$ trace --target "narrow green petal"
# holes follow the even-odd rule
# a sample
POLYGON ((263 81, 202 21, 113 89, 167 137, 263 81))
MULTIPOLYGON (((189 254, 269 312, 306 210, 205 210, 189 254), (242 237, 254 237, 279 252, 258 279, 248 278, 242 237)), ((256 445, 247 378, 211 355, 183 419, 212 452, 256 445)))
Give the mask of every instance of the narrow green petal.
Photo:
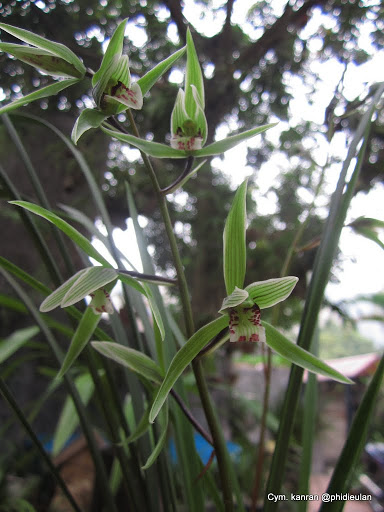
POLYGON ((81 270, 74 275, 48 296, 42 303, 40 307, 40 311, 44 313, 48 312, 54 309, 60 305, 64 297, 69 290, 72 286, 83 274, 89 270, 88 268, 81 270))
POLYGON ((242 142, 259 134, 275 126, 278 123, 272 123, 251 129, 236 135, 228 137, 220 141, 215 142, 195 152, 194 156, 202 157, 211 156, 217 155, 223 153, 236 146, 242 142))
POLYGON ((66 79, 54 83, 40 89, 18 99, 0 108, 0 115, 23 106, 27 105, 32 102, 43 98, 58 94, 58 93, 74 84, 79 82, 79 79, 66 79))
POLYGON ((100 80, 107 70, 110 70, 110 65, 112 60, 116 60, 117 65, 122 53, 124 36, 127 20, 128 19, 124 19, 119 25, 116 29, 110 40, 106 51, 103 58, 101 65, 99 69, 94 75, 92 79, 92 84, 94 87, 99 80, 100 80))
POLYGON ((187 35, 187 60, 185 84, 185 92, 186 98, 185 103, 188 114, 192 117, 195 111, 195 101, 192 90, 191 85, 195 86, 199 95, 202 107, 204 110, 205 103, 204 88, 203 77, 198 57, 190 30, 188 28, 187 35))
POLYGON ((294 276, 288 276, 286 277, 267 280, 253 283, 247 286, 245 289, 249 294, 250 299, 258 305, 261 309, 270 307, 286 299, 291 293, 299 279, 294 276))
POLYGON ((163 378, 162 372, 159 366, 149 357, 141 352, 114 342, 92 341, 91 346, 106 357, 111 359, 149 380, 157 383, 161 383, 163 378))
POLYGON ((184 47, 177 51, 169 57, 162 61, 158 64, 141 78, 137 82, 141 89, 143 96, 148 92, 157 81, 186 51, 186 47, 184 47))
POLYGON ((95 291, 114 281, 117 277, 117 271, 112 268, 107 268, 100 266, 94 266, 96 267, 91 267, 74 282, 63 298, 61 305, 62 308, 70 306, 78 302, 95 291))
POLYGON ((249 293, 245 290, 241 289, 236 286, 232 294, 225 298, 223 301, 221 309, 218 311, 221 313, 225 313, 230 309, 235 307, 241 304, 246 300, 248 299, 249 295, 249 293))
POLYGON ((107 117, 106 115, 99 111, 95 109, 84 109, 81 113, 77 119, 73 128, 71 136, 72 141, 76 144, 82 135, 87 131, 91 129, 98 128, 101 124, 107 117))
POLYGON ((6 43, 0 43, 0 50, 14 56, 19 60, 28 64, 50 75, 58 77, 75 78, 82 78, 83 74, 74 66, 65 60, 54 55, 50 52, 38 48, 21 45, 6 43))
POLYGON ((51 41, 26 30, 6 24, 0 22, 0 28, 21 40, 29 44, 31 44, 43 50, 45 50, 63 59, 74 66, 79 72, 81 77, 83 77, 86 71, 85 67, 78 57, 67 47, 59 43, 51 41))
POLYGON ((289 361, 311 372, 325 376, 345 384, 353 384, 353 381, 339 373, 324 362, 294 343, 293 343, 271 325, 266 322, 263 322, 266 332, 266 343, 276 352, 289 361))
POLYGON ((122 133, 103 127, 102 126, 102 130, 109 135, 121 141, 132 145, 142 151, 146 154, 153 157, 160 158, 185 158, 191 155, 185 151, 177 150, 163 144, 153 142, 138 138, 132 135, 122 133))

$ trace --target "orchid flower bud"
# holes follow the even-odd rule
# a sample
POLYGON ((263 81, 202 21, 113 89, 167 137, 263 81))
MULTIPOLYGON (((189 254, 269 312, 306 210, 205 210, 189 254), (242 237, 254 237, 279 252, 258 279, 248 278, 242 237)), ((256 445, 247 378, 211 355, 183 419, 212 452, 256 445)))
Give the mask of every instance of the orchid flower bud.
POLYGON ((204 87, 202 74, 198 58, 190 31, 188 29, 187 38, 187 63, 185 85, 185 90, 179 90, 171 117, 171 148, 187 151, 200 150, 205 143, 207 138, 207 123, 204 112, 204 87))
POLYGON ((143 104, 143 98, 142 91, 138 83, 131 84, 131 77, 129 67, 129 60, 127 55, 122 55, 124 35, 126 19, 117 28, 110 41, 99 70, 95 74, 92 81, 94 87, 93 94, 96 104, 99 110, 107 115, 115 115, 129 108, 136 109, 141 109, 143 104))

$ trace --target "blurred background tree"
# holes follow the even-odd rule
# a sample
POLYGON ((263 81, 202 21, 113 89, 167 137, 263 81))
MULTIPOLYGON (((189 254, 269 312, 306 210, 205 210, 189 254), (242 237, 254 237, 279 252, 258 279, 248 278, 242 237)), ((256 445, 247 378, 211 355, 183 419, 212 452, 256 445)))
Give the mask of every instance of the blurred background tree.
MULTIPOLYGON (((318 158, 319 153, 334 133, 351 134, 375 86, 369 83, 356 99, 344 95, 350 69, 369 61, 375 51, 383 48, 384 13, 379 1, 327 0, 268 1, 214 0, 163 1, 143 0, 15 0, 0 3, 0 13, 3 22, 18 26, 67 45, 92 69, 97 69, 103 54, 103 47, 121 19, 129 17, 124 50, 129 54, 133 76, 141 76, 152 66, 185 43, 187 24, 191 27, 205 75, 207 115, 210 139, 267 122, 280 121, 280 128, 262 135, 248 149, 246 165, 252 176, 253 192, 249 199, 250 225, 248 233, 249 250, 247 282, 276 277, 299 227, 308 215, 308 220, 290 272, 301 278, 296 294, 299 299, 305 295, 305 276, 311 268, 323 223, 327 189, 322 186, 324 166, 335 162, 338 157, 318 158), (341 65, 340 78, 325 107, 319 105, 318 122, 299 119, 295 112, 298 94, 314 109, 321 80, 318 65, 334 59, 341 65), (267 161, 271 177, 266 187, 260 177, 267 161), (362 35, 370 40, 371 55, 362 43, 362 35), (309 211, 318 190, 322 199, 309 211)), ((222 229, 233 193, 233 178, 243 171, 235 158, 232 179, 220 171, 221 161, 218 157, 205 165, 183 190, 169 197, 192 292, 192 302, 199 325, 216 313, 224 294, 221 266, 222 229)), ((84 136, 80 148, 91 165, 108 201, 114 224, 125 229, 129 213, 126 206, 122 176, 128 173, 138 204, 139 212, 147 218, 146 232, 159 268, 172 274, 169 251, 159 213, 137 150, 130 151, 92 131, 84 136)), ((81 176, 64 146, 43 131, 38 131, 22 118, 14 116, 13 120, 23 135, 31 159, 40 171, 55 208, 59 202, 78 205, 90 215, 94 214, 91 202, 86 198, 81 176)), ((182 83, 183 61, 179 62, 153 89, 141 112, 134 113, 142 135, 161 141, 168 138, 169 120, 178 88, 182 83)), ((83 84, 67 90, 57 98, 50 98, 26 107, 23 111, 43 116, 69 135, 79 110, 92 105, 91 91, 83 84)), ((48 77, 1 53, 1 99, 6 102, 45 84, 48 77)), ((361 173, 358 190, 368 191, 384 179, 384 172, 380 160, 384 153, 383 117, 381 113, 373 125, 367 157, 361 173)), ((1 159, 7 171, 17 177, 20 189, 28 198, 33 199, 33 193, 19 173, 20 162, 12 150, 7 131, 0 126, 1 159)), ((182 165, 158 160, 156 164, 161 185, 166 186, 182 172, 182 165)), ((4 253, 18 263, 26 252, 19 239, 10 246, 15 254, 4 253)), ((300 310, 298 301, 284 311, 286 324, 297 320, 300 310)), ((6 236, 15 238, 14 226, 3 237, 3 246, 7 246, 6 236)), ((0 215, 11 217, 10 210, 5 207, 0 215)), ((32 255, 26 265, 36 268, 32 255)), ((12 42, 12 36, 1 34, 3 40, 12 42)))

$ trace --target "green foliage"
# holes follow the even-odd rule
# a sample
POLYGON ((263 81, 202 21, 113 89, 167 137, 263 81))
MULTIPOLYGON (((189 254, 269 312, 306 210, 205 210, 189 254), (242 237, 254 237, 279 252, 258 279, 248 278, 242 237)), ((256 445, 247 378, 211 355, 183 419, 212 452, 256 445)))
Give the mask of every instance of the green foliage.
MULTIPOLYGON (((75 143, 93 127, 114 140, 109 147, 104 198, 84 157, 53 124, 41 122, 59 137, 83 173, 94 201, 92 216, 101 215, 107 234, 99 236, 91 218, 72 206, 63 207, 67 217, 80 222, 80 231, 52 211, 39 174, 8 117, 3 123, 27 170, 33 193, 20 191, 0 167, 1 193, 15 205, 38 250, 39 272, 57 287, 55 291, 6 258, 0 258, 0 271, 26 308, 6 297, 1 302, 9 309, 30 313, 37 327, 32 331, 19 330, 2 342, 0 358, 7 359, 37 331, 46 340, 60 371, 43 396, 49 396, 63 383, 67 394, 55 436, 56 452, 79 424, 83 430, 101 490, 100 505, 111 512, 127 507, 134 510, 185 509, 198 512, 204 509, 206 489, 220 511, 244 510, 244 497, 224 439, 222 425, 207 386, 202 361, 207 353, 213 354, 226 340, 264 343, 293 365, 285 399, 266 493, 280 491, 300 389, 303 368, 348 384, 352 382, 309 352, 347 211, 358 182, 359 173, 377 145, 367 134, 371 126, 377 138, 381 126, 370 121, 380 108, 384 85, 373 86, 360 103, 343 103, 344 113, 339 119, 342 83, 326 113, 326 130, 308 121, 284 131, 278 142, 264 133, 275 125, 276 118, 288 119, 288 78, 301 76, 313 57, 300 33, 309 19, 309 3, 297 9, 288 3, 280 17, 263 1, 249 11, 248 23, 254 27, 265 26, 263 34, 255 40, 231 19, 235 2, 227 2, 226 22, 215 36, 193 38, 185 23, 182 4, 175 3, 165 16, 174 20, 187 48, 175 47, 166 36, 168 24, 161 20, 159 4, 136 2, 129 6, 111 1, 105 15, 98 4, 83 11, 75 1, 67 5, 57 1, 47 8, 51 20, 64 11, 77 14, 75 51, 28 31, 0 23, 1 29, 35 47, 0 42, 0 49, 33 67, 22 76, 27 85, 32 75, 39 90, 16 100, 4 84, 5 97, 12 102, 1 109, 0 113, 59 94, 61 105, 73 102, 82 110, 71 132, 75 143), (254 168, 267 159, 278 145, 287 167, 281 181, 268 189, 278 198, 274 216, 261 217, 247 187, 249 181, 257 192, 257 176, 243 182, 233 199, 227 182, 202 163, 194 167, 193 158, 217 156, 258 134, 258 146, 249 150, 248 161, 254 168), (321 145, 316 136, 327 131, 328 143, 339 128, 354 132, 331 204, 315 263, 305 255, 319 244, 310 235, 320 236, 322 222, 315 203, 322 190, 325 169, 316 163, 311 151, 321 145), (312 278, 303 309, 297 296, 295 306, 302 319, 297 345, 288 340, 278 329, 280 307, 276 307, 271 324, 262 319, 260 311, 286 300, 296 286, 295 264, 303 277, 311 269, 312 278), (133 220, 145 274, 125 269, 131 257, 116 247, 113 230, 123 212, 133 220), (190 411, 182 374, 190 364, 209 432, 202 427, 190 411), (217 462, 217 480, 202 466, 193 441, 193 427, 211 446, 217 462), (101 457, 93 435, 93 406, 98 405, 97 425, 114 448, 111 473, 101 457), (107 34, 111 36, 105 55, 86 55, 90 34, 87 17, 91 11, 96 22, 92 29, 105 44, 107 34), (148 38, 141 48, 135 48, 125 35, 131 23, 146 25, 148 38), (178 92, 170 81, 171 69, 177 69, 186 51, 185 89, 178 92), (154 285, 178 283, 176 321, 168 304, 177 294, 162 296, 154 285), (122 284, 122 311, 115 311, 108 295, 118 279, 122 284), (169 431, 175 438, 178 460, 176 472, 165 453, 169 431), (216 129, 230 115, 237 127, 221 140, 214 140, 216 129), (53 249, 44 229, 30 214, 49 220, 59 250, 53 249), (89 236, 94 235, 107 246, 113 264, 96 249, 89 236), (36 75, 36 69, 57 76, 75 77, 48 85, 44 75, 36 75), (174 280, 155 276, 155 262, 178 277, 174 280), (62 323, 49 316, 60 305, 69 318, 62 323), (147 217, 147 241, 140 227, 138 211, 147 217), (171 146, 152 141, 165 139, 171 117, 171 146), (163 159, 186 159, 184 171, 163 159), (60 239, 57 229, 66 234, 79 253, 60 239), (109 205, 119 213, 112 219, 103 198, 114 199, 109 205), (150 259, 146 246, 155 239, 155 257, 150 259), (224 227, 224 255, 216 249, 224 227), (30 297, 16 279, 40 295, 30 297), (301 188, 311 191, 311 201, 302 200, 301 188), (249 209, 250 230, 246 235, 246 201, 249 209), (227 290, 218 319, 211 320, 225 294, 227 290), (253 250, 256 241, 257 261, 246 260, 253 250), (93 298, 88 308, 81 303, 88 294, 93 298), (347 182, 347 173, 353 160, 357 164, 347 182), (124 21, 107 23, 111 13, 124 21), (100 265, 77 270, 88 265, 91 257, 100 265), (38 312, 36 305, 42 295, 47 296, 38 312), (178 202, 184 193, 189 210, 178 202), (97 109, 91 108, 90 86, 97 109), (123 394, 128 398, 129 408, 123 408, 123 394), (128 145, 139 149, 132 158, 128 145), (212 79, 203 80, 212 65, 212 79), (118 502, 120 482, 124 505, 118 502), (224 284, 219 276, 223 258, 224 284), (207 118, 212 136, 207 140, 207 118), (193 282, 192 303, 188 281, 193 282), (133 188, 125 182, 133 175, 133 188), (148 156, 161 160, 153 165, 148 156)), ((320 31, 324 48, 339 53, 341 62, 362 62, 367 58, 352 27, 366 19, 380 27, 380 15, 370 6, 349 5, 342 15, 331 5, 327 15, 337 19, 338 29, 350 41, 349 48, 326 24, 320 31)), ((346 465, 351 472, 364 442, 383 372, 382 361, 363 400, 330 486, 348 489, 350 476, 339 469, 346 465), (359 446, 353 455, 350 446, 359 446)), ((44 450, 32 426, 1 377, 0 390, 75 510, 79 508, 44 450)), ((265 389, 253 502, 254 507, 261 475, 266 427, 271 426, 268 404, 272 357, 265 365, 265 389)), ((383 222, 359 218, 349 227, 382 245, 375 231, 383 222)), ((306 418, 304 445, 310 453, 313 437, 310 433, 315 414, 313 402, 306 418)), ((309 489, 309 456, 302 465, 300 488, 309 489)), ((8 12, 9 22, 20 7, 17 2, 8 12)), ((11 60, 9 76, 16 81, 15 62, 11 60)), ((107 145, 99 160, 104 173, 107 145)), ((274 510, 277 504, 266 500, 264 510, 274 510)), ((39 5, 22 4, 26 13, 39 5)), ((91 138, 87 133, 80 143, 83 148, 91 138)), ((298 298, 307 292, 304 279, 298 298)), ((313 400, 313 389, 306 401, 313 400)))

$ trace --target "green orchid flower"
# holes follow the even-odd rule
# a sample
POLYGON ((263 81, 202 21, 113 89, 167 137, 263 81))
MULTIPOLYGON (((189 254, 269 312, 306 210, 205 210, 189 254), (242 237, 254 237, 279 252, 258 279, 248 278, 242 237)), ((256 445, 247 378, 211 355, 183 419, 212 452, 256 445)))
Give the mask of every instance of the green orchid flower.
POLYGON ((187 34, 187 62, 185 84, 185 90, 179 89, 174 108, 171 117, 171 147, 178 150, 191 151, 201 149, 206 142, 208 130, 206 118, 204 112, 204 91, 203 78, 198 58, 189 28, 187 34))
POLYGON ((236 286, 233 292, 223 300, 223 304, 219 312, 224 315, 228 314, 230 338, 230 342, 266 342, 266 338, 265 329, 261 322, 261 310, 273 306, 289 297, 299 279, 294 276, 287 276, 287 277, 272 279, 253 283, 249 285, 244 289, 241 289, 236 286))
POLYGON ((131 77, 129 67, 129 59, 127 55, 122 55, 124 36, 127 20, 127 18, 119 24, 109 43, 100 67, 93 77, 92 82, 94 99, 97 106, 100 111, 108 115, 115 115, 129 108, 137 109, 141 109, 143 104, 143 97, 141 89, 138 83, 131 83, 131 77))
POLYGON ((187 60, 184 90, 179 89, 171 116, 171 135, 170 146, 150 141, 144 140, 129 134, 124 134, 115 130, 110 126, 101 126, 104 132, 123 142, 131 144, 149 156, 157 158, 186 158, 190 156, 199 157, 206 157, 220 154, 234 147, 243 141, 248 139, 273 127, 276 123, 269 124, 248 130, 244 132, 213 143, 205 147, 208 131, 206 118, 204 113, 205 103, 203 76, 191 33, 187 30, 187 60))
POLYGON ((72 131, 72 139, 75 145, 84 132, 93 128, 98 128, 109 116, 118 114, 130 108, 140 110, 143 105, 143 98, 157 81, 186 51, 185 46, 159 63, 136 82, 132 83, 128 55, 123 55, 123 49, 124 37, 127 20, 126 18, 119 25, 111 38, 99 69, 92 78, 93 94, 97 109, 86 108, 80 115, 76 122, 72 131))

